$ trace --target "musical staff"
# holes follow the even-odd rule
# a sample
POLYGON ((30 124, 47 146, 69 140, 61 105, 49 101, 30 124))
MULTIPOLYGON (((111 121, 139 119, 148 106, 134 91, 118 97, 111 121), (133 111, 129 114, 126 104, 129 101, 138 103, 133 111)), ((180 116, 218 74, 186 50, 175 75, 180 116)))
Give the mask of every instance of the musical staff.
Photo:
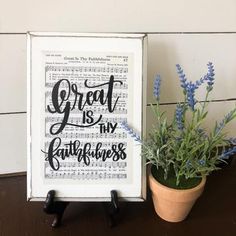
MULTIPOLYGON (((98 168, 115 168, 120 168, 122 169, 126 167, 127 165, 127 163, 123 161, 119 162, 115 162, 107 161, 108 162, 96 161, 98 162, 93 162, 88 166, 82 162, 63 162, 59 165, 63 168, 74 168, 78 167, 95 168, 98 170, 100 169, 98 168)), ((48 162, 45 162, 45 168, 48 168, 50 166, 48 162)))
MULTIPOLYGON (((93 111, 100 114, 109 114, 110 112, 109 113, 108 108, 101 107, 97 107, 99 108, 95 108, 91 110, 93 111)), ((117 108, 111 113, 114 114, 127 114, 127 109, 125 108, 119 107, 121 108, 117 108)), ((78 114, 82 112, 76 109, 73 110, 72 109, 70 113, 73 114, 78 114)), ((49 114, 50 113, 46 107, 45 112, 45 113, 49 114)))
POLYGON ((126 67, 109 67, 111 66, 106 67, 102 67, 98 66, 99 67, 89 66, 46 66, 45 69, 46 72, 67 72, 80 72, 85 73, 83 72, 105 73, 110 73, 108 74, 114 73, 112 74, 120 73, 120 74, 124 73, 128 73, 128 68, 126 67))
MULTIPOLYGON (((117 123, 127 122, 127 118, 117 117, 102 117, 101 122, 106 122, 104 123, 108 122, 117 123)), ((50 116, 52 117, 45 117, 45 121, 46 125, 48 123, 54 123, 61 122, 63 120, 63 116, 52 116, 54 117, 50 116)), ((82 117, 75 116, 74 118, 73 116, 68 119, 68 123, 76 124, 81 123, 83 119, 82 118, 82 117)))
MULTIPOLYGON (((105 141, 107 142, 103 142, 103 148, 108 148, 112 146, 113 145, 117 145, 121 142, 119 142, 105 141)), ((97 144, 99 142, 95 141, 97 142, 93 141, 88 142, 90 143, 93 148, 91 148, 91 150, 95 150, 94 148, 97 144)), ((45 153, 48 148, 50 144, 50 142, 48 141, 46 142, 45 143, 45 153)), ((87 142, 80 141, 80 146, 83 147, 87 142)), ((61 145, 68 145, 68 142, 64 141, 65 142, 61 142, 61 145)), ((125 148, 127 146, 127 142, 122 142, 125 148)))
MULTIPOLYGON (((123 139, 127 138, 127 134, 125 132, 119 133, 78 133, 66 132, 59 135, 57 136, 61 138, 72 139, 91 139, 123 139)), ((50 134, 51 133, 46 133, 45 136, 47 138, 55 138, 55 136, 50 134)))
MULTIPOLYGON (((123 92, 114 92, 113 94, 113 98, 117 98, 118 97, 123 98, 127 98, 128 96, 128 94, 123 92)), ((45 95, 46 97, 47 98, 51 96, 52 92, 51 89, 50 91, 46 91, 45 95)), ((73 101, 72 98, 71 101, 73 101)), ((85 91, 84 89, 83 92, 85 91)), ((75 95, 74 96, 75 98, 75 95)))
POLYGON ((127 174, 121 174, 117 173, 113 174, 109 173, 107 174, 106 172, 102 173, 93 172, 89 172, 83 173, 85 172, 79 173, 80 172, 76 173, 75 171, 73 172, 61 172, 49 173, 45 173, 45 177, 47 178, 54 179, 69 179, 88 180, 96 180, 101 179, 99 180, 114 179, 125 179, 127 178, 127 174))
MULTIPOLYGON (((119 84, 114 84, 114 88, 112 89, 128 89, 128 84, 126 83, 121 84, 123 85, 119 84)), ((48 82, 45 84, 48 89, 50 89, 54 87, 56 82, 48 82)), ((68 84, 65 82, 61 82, 60 88, 63 89, 68 88, 68 84)), ((84 80, 82 80, 83 82, 78 82, 75 84, 79 87, 80 87, 84 86, 84 80)), ((99 83, 95 82, 92 82, 88 84, 91 86, 95 86, 99 83)), ((106 82, 107 80, 107 78, 105 78, 101 81, 106 82)), ((84 91, 89 90, 88 88, 84 88, 84 91)), ((51 90, 50 91, 51 93, 51 90)))

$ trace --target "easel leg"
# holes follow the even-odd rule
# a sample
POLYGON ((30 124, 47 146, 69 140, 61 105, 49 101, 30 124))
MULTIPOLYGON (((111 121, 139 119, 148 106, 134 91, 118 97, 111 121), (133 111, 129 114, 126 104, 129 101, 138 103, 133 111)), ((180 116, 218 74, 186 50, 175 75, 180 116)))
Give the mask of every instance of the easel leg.
POLYGON ((54 219, 52 225, 53 228, 58 227, 61 225, 61 221, 65 210, 69 203, 67 202, 65 202, 55 201, 55 190, 50 190, 47 195, 44 205, 43 209, 46 214, 55 214, 55 218, 54 219))
POLYGON ((111 193, 111 201, 110 203, 104 202, 103 205, 105 212, 109 227, 113 227, 117 225, 116 218, 120 210, 119 205, 118 199, 118 195, 116 190, 112 190, 111 193))

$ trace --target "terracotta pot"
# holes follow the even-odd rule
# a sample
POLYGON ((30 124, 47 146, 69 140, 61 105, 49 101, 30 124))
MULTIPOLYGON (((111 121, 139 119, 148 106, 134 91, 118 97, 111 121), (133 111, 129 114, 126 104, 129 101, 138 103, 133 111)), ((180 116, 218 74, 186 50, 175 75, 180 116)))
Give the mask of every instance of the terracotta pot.
POLYGON ((155 179, 149 170, 149 183, 152 194, 153 201, 156 213, 163 219, 170 222, 178 222, 182 221, 186 218, 195 202, 203 192, 206 180, 206 177, 203 177, 199 185, 195 187, 190 189, 186 189, 182 190, 170 188, 161 184, 155 179))

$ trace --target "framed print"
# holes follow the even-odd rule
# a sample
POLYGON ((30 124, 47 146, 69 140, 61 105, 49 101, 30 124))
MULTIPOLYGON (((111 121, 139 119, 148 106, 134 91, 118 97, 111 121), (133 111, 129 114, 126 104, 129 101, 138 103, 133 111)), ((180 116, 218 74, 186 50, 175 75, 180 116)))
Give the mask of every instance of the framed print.
POLYGON ((120 199, 130 201, 139 201, 145 199, 146 191, 146 182, 144 162, 141 157, 141 145, 134 140, 123 130, 121 123, 125 121, 141 136, 145 133, 146 81, 146 53, 147 36, 143 34, 101 34, 28 32, 27 37, 27 68, 28 77, 27 92, 28 156, 27 179, 27 200, 45 200, 48 190, 55 190, 57 199, 64 201, 110 201, 110 190, 116 190, 120 199))

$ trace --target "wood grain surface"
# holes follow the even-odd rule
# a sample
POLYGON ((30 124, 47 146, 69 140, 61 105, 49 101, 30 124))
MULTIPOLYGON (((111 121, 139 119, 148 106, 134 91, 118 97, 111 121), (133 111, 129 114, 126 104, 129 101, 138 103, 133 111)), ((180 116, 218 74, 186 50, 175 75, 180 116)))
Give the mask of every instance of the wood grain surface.
POLYGON ((103 208, 101 203, 71 203, 66 210, 64 215, 63 224, 60 228, 52 229, 50 225, 52 221, 52 216, 45 215, 43 211, 43 202, 26 202, 26 179, 24 176, 3 178, 0 179, 0 236, 33 236, 60 235, 67 236, 80 235, 84 236, 109 235, 116 235, 123 236, 127 235, 170 236, 200 236, 236 236, 236 159, 234 159, 231 164, 222 170, 214 173, 208 177, 206 187, 204 192, 193 208, 189 216, 184 222, 178 223, 169 223, 162 220, 155 214, 151 199, 150 193, 148 193, 148 200, 143 203, 121 203, 121 210, 120 219, 116 228, 108 228, 103 208))

